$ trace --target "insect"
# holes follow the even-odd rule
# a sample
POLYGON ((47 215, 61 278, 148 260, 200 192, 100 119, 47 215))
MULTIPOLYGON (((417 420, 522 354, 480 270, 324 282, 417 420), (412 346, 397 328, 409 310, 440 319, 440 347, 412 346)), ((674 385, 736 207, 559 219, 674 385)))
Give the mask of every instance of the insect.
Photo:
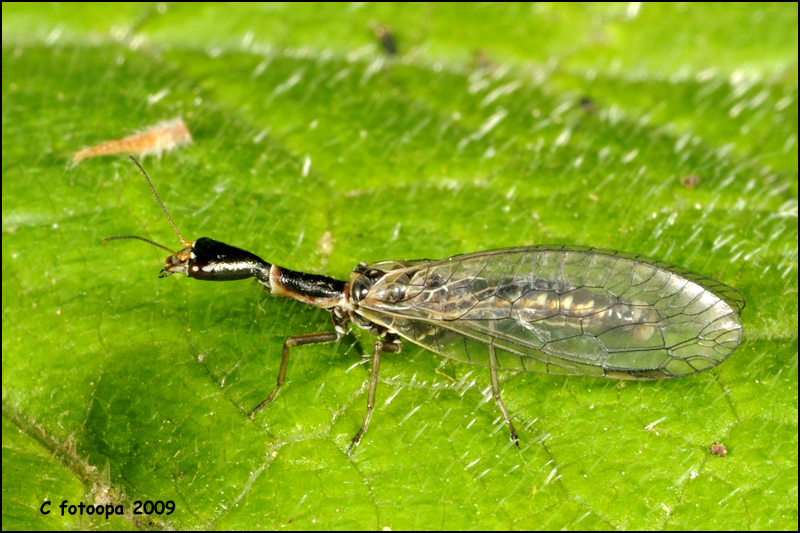
POLYGON ((182 237, 142 167, 131 157, 151 188, 153 195, 184 246, 178 252, 140 236, 117 236, 103 240, 138 239, 170 252, 159 277, 181 274, 198 280, 227 281, 254 278, 269 292, 330 311, 334 330, 290 336, 285 340, 276 385, 266 399, 248 413, 251 418, 274 399, 284 383, 292 347, 335 342, 348 333, 351 324, 375 334, 366 414, 348 449, 350 454, 366 432, 372 415, 382 353, 400 353, 403 341, 409 341, 443 356, 490 369, 492 395, 509 428, 511 441, 518 446, 519 439, 510 415, 502 401, 497 375, 500 370, 635 380, 667 379, 690 375, 713 368, 727 358, 741 342, 743 331, 740 315, 746 300, 734 288, 679 267, 635 254, 579 246, 542 245, 478 252, 441 260, 393 261, 358 264, 347 281, 290 270, 267 262, 251 252, 205 237, 190 243, 182 237))

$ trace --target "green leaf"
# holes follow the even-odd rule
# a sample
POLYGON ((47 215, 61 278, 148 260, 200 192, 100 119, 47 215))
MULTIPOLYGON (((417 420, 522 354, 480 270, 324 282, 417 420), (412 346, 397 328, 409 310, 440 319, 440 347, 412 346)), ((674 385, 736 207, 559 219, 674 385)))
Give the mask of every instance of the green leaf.
POLYGON ((13 4, 3 3, 3 529, 107 528, 246 529, 797 529, 797 199, 797 4, 13 4), (182 116, 195 142, 142 162, 185 238, 207 236, 250 250, 284 267, 346 279, 357 262, 444 256, 516 245, 565 242, 646 254, 719 279, 745 294, 744 343, 723 365, 697 376, 655 384, 510 373, 502 378, 503 396, 523 440, 517 451, 490 396, 488 371, 447 361, 407 344, 402 354, 383 356, 376 410, 365 438, 351 457, 345 452, 364 415, 372 337, 356 331, 337 344, 295 348, 280 396, 252 421, 245 414, 274 387, 284 337, 332 329, 328 313, 267 295, 255 282, 219 283, 156 277, 166 253, 139 242, 100 243, 108 235, 142 235, 174 248, 180 246, 127 153, 70 163, 74 152, 182 116), (124 504, 123 517, 60 516, 60 501, 124 504), (175 501, 173 514, 134 515, 136 501, 175 501), (390 28, 398 54, 389 55, 376 36, 378 26, 390 28), (724 459, 708 453, 713 441, 728 447, 724 459), (681 183, 688 175, 701 180, 692 190, 681 183), (39 514, 46 499, 53 513, 39 514))

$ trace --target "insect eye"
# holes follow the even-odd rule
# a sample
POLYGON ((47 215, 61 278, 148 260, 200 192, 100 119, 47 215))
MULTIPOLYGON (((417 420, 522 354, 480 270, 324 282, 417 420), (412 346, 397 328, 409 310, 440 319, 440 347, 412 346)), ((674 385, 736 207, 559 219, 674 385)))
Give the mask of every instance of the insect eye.
POLYGON ((370 288, 372 287, 373 281, 368 278, 364 276, 360 276, 353 282, 352 289, 352 295, 357 301, 361 300, 365 298, 370 288))

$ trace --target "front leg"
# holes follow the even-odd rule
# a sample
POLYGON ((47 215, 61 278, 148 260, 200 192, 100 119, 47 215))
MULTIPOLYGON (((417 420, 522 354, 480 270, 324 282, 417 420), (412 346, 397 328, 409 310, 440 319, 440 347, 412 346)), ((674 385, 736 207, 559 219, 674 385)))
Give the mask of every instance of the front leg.
POLYGON ((290 348, 298 346, 329 343, 339 340, 341 336, 338 332, 318 332, 288 337, 285 341, 283 347, 281 364, 276 386, 267 398, 249 412, 248 416, 253 419, 256 414, 275 398, 284 382, 288 364, 290 348))

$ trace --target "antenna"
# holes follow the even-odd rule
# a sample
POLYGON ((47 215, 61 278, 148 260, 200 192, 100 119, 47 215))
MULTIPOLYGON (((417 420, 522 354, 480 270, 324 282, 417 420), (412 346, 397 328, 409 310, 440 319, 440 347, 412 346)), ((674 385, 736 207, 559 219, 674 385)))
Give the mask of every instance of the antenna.
MULTIPOLYGON (((149 177, 146 172, 137 160, 132 155, 128 155, 130 159, 138 168, 146 180, 151 190, 154 197, 161 209, 163 213, 173 228, 184 248, 191 247, 193 243, 189 242, 184 239, 159 197, 149 177)), ((114 240, 129 239, 136 239, 150 244, 170 252, 175 255, 177 252, 163 245, 149 239, 138 236, 115 236, 103 239, 103 243, 114 240)))

